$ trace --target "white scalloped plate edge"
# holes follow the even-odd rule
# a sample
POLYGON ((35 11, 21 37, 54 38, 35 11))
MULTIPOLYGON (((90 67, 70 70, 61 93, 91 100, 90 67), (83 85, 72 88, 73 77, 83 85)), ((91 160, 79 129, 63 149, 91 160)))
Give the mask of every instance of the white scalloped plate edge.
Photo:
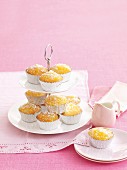
MULTIPOLYGON (((105 163, 106 164, 111 163, 115 163, 120 162, 126 160, 127 160, 127 157, 126 157, 122 159, 111 161, 101 161, 93 159, 91 159, 82 155, 75 149, 76 153, 83 158, 90 161, 100 163, 105 163)), ((75 148, 75 147, 74 146, 74 148, 75 148)))

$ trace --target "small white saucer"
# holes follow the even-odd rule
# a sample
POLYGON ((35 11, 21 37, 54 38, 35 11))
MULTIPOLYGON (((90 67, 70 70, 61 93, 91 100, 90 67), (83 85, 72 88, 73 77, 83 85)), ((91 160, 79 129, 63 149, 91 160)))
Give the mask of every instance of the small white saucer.
POLYGON ((79 155, 83 158, 93 162, 102 163, 107 163, 105 164, 110 163, 120 162, 123 161, 127 159, 127 157, 126 157, 123 159, 116 160, 112 161, 104 161, 98 160, 100 161, 93 159, 91 159, 82 155, 77 151, 76 151, 78 155, 79 155))
POLYGON ((79 80, 76 72, 72 72, 71 75, 70 80, 66 82, 64 82, 60 85, 58 86, 56 90, 52 92, 43 90, 42 86, 39 84, 40 85, 35 85, 28 82, 26 78, 22 79, 19 81, 20 85, 28 90, 37 91, 37 92, 50 93, 58 93, 63 92, 68 90, 74 86, 76 85, 79 80))
MULTIPOLYGON (((83 146, 75 144, 74 143, 74 147, 77 153, 84 158, 89 160, 91 161, 103 163, 110 163, 122 161, 127 159, 127 149, 123 151, 124 150, 118 151, 118 148, 127 144, 127 132, 122 130, 113 128, 114 129, 110 129, 114 132, 114 137, 112 142, 110 146, 108 148, 104 149, 98 149, 91 146, 87 147, 88 146, 83 146)), ((85 130, 78 135, 77 139, 81 140, 80 139, 81 134, 83 136, 84 134, 84 140, 87 133, 89 131, 85 130)))

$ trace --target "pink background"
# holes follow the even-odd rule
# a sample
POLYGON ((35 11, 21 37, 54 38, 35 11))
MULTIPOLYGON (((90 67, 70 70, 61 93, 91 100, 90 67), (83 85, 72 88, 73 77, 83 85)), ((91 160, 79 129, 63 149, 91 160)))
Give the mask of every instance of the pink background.
MULTIPOLYGON (((127 68, 126 64, 127 52, 127 0, 83 0, 85 1, 77 0, 44 0, 46 1, 40 0, 0 0, 0 71, 17 71, 24 70, 29 65, 37 63, 44 64, 44 60, 43 55, 45 46, 49 43, 53 44, 54 49, 52 65, 58 62, 70 64, 73 69, 87 69, 89 73, 89 86, 92 88, 97 85, 103 85, 110 86, 117 80, 125 82, 127 81, 127 68)), ((126 166, 126 161, 122 163, 117 163, 113 165, 103 165, 90 162, 78 156, 75 152, 72 145, 71 146, 61 151, 52 153, 36 154, 0 154, 0 169, 14 170, 17 169, 51 169, 73 169, 91 169, 96 167, 96 169, 105 169, 110 168, 121 169, 126 166)))

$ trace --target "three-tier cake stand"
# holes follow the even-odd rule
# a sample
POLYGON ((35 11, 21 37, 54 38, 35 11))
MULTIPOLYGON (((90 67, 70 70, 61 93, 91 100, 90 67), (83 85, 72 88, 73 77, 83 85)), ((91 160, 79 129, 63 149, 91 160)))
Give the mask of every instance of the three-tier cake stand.
MULTIPOLYGON (((19 112, 18 109, 20 106, 27 102, 27 100, 26 99, 18 103, 13 105, 10 109, 8 113, 8 118, 11 124, 15 126, 17 128, 31 133, 42 134, 58 134, 72 131, 77 129, 85 125, 91 118, 91 110, 86 102, 81 100, 81 104, 80 105, 83 111, 82 114, 81 118, 79 123, 72 125, 67 125, 61 122, 61 124, 58 129, 53 130, 49 131, 44 130, 40 129, 39 125, 35 122, 31 123, 27 123, 21 120, 21 117, 19 112)), ((79 77, 77 72, 73 71, 72 71, 70 80, 66 82, 63 82, 56 90, 51 92, 49 91, 44 91, 40 84, 39 85, 35 85, 28 82, 26 78, 20 80, 20 85, 25 88, 25 89, 30 90, 37 92, 41 92, 46 93, 49 95, 52 93, 59 93, 67 91, 73 87, 76 86, 79 81, 79 77)), ((47 69, 50 70, 51 58, 52 58, 53 48, 49 43, 45 49, 44 57, 47 63, 47 69), (47 58, 47 52, 50 48, 51 51, 50 54, 47 58)))

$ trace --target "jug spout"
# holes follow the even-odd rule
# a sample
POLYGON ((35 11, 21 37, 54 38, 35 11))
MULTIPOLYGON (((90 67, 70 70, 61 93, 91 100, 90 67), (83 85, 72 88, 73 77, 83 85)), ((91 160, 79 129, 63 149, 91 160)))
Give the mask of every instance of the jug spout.
POLYGON ((108 102, 102 103, 97 102, 93 105, 95 106, 91 106, 89 103, 89 106, 94 110, 98 108, 100 109, 109 110, 114 110, 113 105, 113 103, 112 102, 108 102))
POLYGON ((102 106, 103 108, 103 104, 101 103, 95 103, 94 107, 101 107, 102 106))
POLYGON ((101 106, 103 104, 97 103, 95 103, 93 107, 89 102, 88 104, 91 108, 92 110, 99 106, 100 105, 101 106))
POLYGON ((108 110, 106 111, 111 110, 113 109, 113 107, 112 103, 106 102, 108 103, 95 103, 94 108, 95 109, 97 109, 106 110, 104 111, 108 110))

